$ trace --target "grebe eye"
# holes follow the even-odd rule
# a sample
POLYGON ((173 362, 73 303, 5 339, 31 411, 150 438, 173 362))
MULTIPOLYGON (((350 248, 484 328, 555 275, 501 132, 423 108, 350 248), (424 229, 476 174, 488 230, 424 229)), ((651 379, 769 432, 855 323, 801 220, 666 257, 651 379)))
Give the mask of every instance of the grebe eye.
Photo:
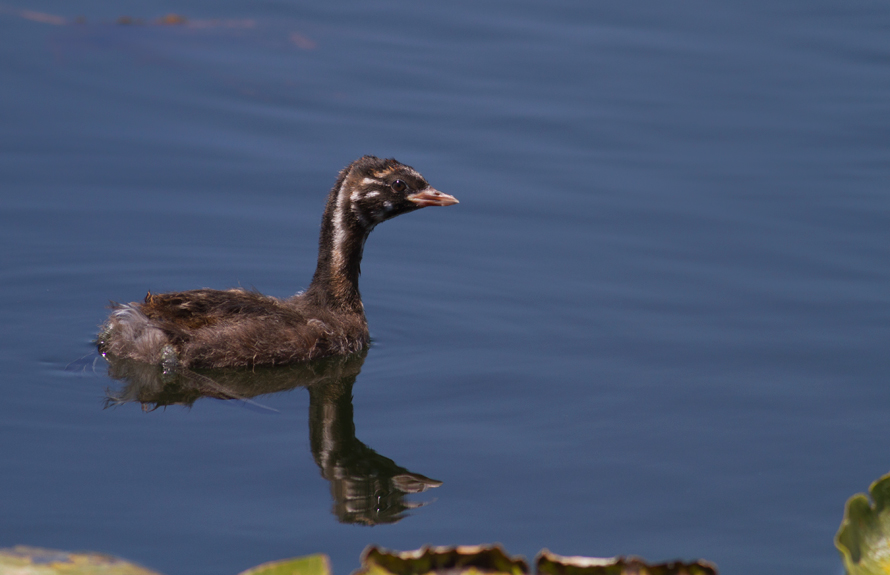
POLYGON ((399 193, 403 192, 407 189, 407 185, 401 180, 397 180, 391 184, 391 187, 395 192, 399 193))

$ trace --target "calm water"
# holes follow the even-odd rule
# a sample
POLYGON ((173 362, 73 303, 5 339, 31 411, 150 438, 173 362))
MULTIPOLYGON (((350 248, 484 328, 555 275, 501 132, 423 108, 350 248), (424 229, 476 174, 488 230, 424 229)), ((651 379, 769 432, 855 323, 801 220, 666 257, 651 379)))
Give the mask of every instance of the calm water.
POLYGON ((890 469, 890 190, 890 7, 878 2, 616 3, 567 2, 313 3, 185 1, 148 11, 143 3, 50 1, 0 6, 0 204, 3 394, 0 404, 0 543, 105 551, 173 575, 234 573, 260 562, 319 551, 329 553, 339 575, 357 568, 359 551, 370 542, 394 548, 501 541, 510 552, 531 557, 543 546, 562 554, 713 560, 724 574, 838 574, 842 568, 832 542, 846 499, 890 469), (86 355, 109 300, 132 301, 151 291, 243 286, 284 297, 306 287, 313 270, 323 200, 340 168, 364 153, 398 157, 462 204, 412 214, 378 227, 366 247, 362 290, 375 344, 329 402, 300 388, 252 397, 253 403, 206 399, 144 413, 137 402, 105 408, 106 395, 125 395, 126 384, 74 360, 86 355), (383 473, 413 473, 443 482, 421 494, 392 497, 390 512, 425 501, 396 524, 344 524, 334 501, 343 486, 323 475, 319 429, 340 432, 344 454, 383 473), (190 25, 152 25, 168 11, 185 15, 190 25), (145 25, 116 25, 121 16, 144 19, 145 25))

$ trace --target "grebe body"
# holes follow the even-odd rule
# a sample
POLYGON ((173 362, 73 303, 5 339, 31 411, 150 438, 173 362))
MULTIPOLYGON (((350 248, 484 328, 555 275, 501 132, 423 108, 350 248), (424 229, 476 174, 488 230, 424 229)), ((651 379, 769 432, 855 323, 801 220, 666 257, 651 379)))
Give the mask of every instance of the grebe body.
POLYGON ((321 225, 317 269, 307 290, 290 298, 281 299, 242 289, 217 290, 205 289, 159 294, 149 293, 143 302, 112 305, 113 311, 99 333, 97 343, 100 353, 171 367, 192 368, 211 368, 292 363, 359 351, 369 343, 369 333, 358 285, 364 242, 376 225, 395 216, 429 206, 446 206, 458 203, 454 197, 436 190, 415 170, 394 160, 364 156, 342 170, 328 198, 321 225))

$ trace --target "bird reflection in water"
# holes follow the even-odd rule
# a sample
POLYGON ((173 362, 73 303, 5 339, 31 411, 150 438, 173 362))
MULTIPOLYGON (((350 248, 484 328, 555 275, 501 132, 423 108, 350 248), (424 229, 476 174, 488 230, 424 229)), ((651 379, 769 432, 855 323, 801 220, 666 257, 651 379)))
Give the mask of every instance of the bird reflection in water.
POLYGON ((402 519, 409 510, 425 504, 405 500, 405 496, 440 486, 441 482, 407 470, 388 458, 379 454, 356 438, 353 418, 352 389, 367 353, 366 349, 356 354, 282 367, 208 370, 200 373, 189 370, 164 371, 160 366, 108 356, 110 378, 126 382, 122 389, 107 392, 106 407, 138 401, 146 412, 170 405, 190 405, 202 397, 240 401, 267 410, 250 399, 260 395, 306 387, 310 395, 309 421, 311 451, 323 477, 329 481, 334 502, 333 511, 340 522, 370 525, 393 523, 402 519))

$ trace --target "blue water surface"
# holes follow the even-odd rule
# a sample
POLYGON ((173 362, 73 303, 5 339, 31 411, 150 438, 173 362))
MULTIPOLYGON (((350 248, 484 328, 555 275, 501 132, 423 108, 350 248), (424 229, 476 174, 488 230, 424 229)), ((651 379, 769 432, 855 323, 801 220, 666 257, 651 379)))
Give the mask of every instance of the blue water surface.
POLYGON ((112 552, 168 575, 233 574, 264 561, 317 552, 329 553, 336 573, 350 573, 368 543, 392 548, 501 542, 509 552, 531 558, 543 546, 563 555, 639 555, 650 561, 705 558, 726 574, 838 574, 842 566, 832 540, 847 500, 890 469, 890 99, 890 5, 873 2, 437 2, 162 2, 40 1, 0 5, 0 298, 0 355, 7 370, 0 380, 0 547, 18 544, 112 552), (363 153, 400 159, 462 203, 400 217, 375 229, 365 249, 361 288, 374 342, 351 389, 355 438, 403 468, 443 483, 405 500, 423 504, 394 524, 360 525, 338 521, 333 484, 321 474, 310 440, 310 395, 302 388, 254 397, 257 404, 209 399, 144 413, 138 402, 105 408, 105 397, 121 389, 91 347, 109 301, 138 301, 149 291, 241 286, 284 297, 305 288, 314 270, 320 214, 338 170, 363 153), (162 26, 157 20, 173 12, 186 22, 162 26))

